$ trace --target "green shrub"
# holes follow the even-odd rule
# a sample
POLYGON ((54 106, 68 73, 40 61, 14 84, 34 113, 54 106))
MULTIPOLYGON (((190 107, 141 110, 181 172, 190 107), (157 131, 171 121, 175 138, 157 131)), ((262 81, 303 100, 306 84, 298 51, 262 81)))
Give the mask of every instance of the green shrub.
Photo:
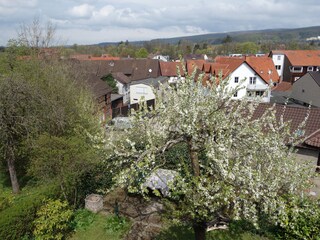
POLYGON ((33 232, 36 240, 57 240, 64 239, 67 234, 71 232, 71 228, 70 223, 73 213, 73 212, 69 207, 67 201, 53 200, 51 199, 46 201, 44 205, 40 207, 36 214, 37 218, 34 221, 34 230, 33 232))
POLYGON ((106 223, 105 227, 107 231, 112 232, 126 232, 130 226, 130 225, 129 221, 125 218, 120 216, 112 215, 114 216, 108 216, 106 219, 106 223))
POLYGON ((39 187, 27 190, 22 191, 20 195, 18 195, 14 198, 12 203, 6 208, 0 212, 0 239, 7 240, 12 240, 21 239, 25 236, 32 236, 33 222, 36 217, 36 213, 38 208, 42 205, 42 200, 47 197, 54 195, 56 195, 56 189, 51 186, 46 186, 44 187, 39 187))
POLYGON ((94 222, 96 218, 96 214, 93 213, 85 209, 80 209, 75 212, 74 217, 73 224, 72 224, 75 231, 81 230, 85 230, 94 222))
POLYGON ((279 234, 281 239, 292 239, 299 240, 299 239, 303 240, 308 239, 313 240, 320 239, 320 207, 319 200, 317 200, 306 198, 300 199, 295 199, 288 204, 284 215, 280 219, 280 225, 282 228, 283 232, 279 234))

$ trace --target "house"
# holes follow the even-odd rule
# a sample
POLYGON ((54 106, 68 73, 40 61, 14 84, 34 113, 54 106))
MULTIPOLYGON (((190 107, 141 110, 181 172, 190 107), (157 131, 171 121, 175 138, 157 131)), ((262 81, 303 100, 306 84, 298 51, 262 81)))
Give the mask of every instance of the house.
POLYGON ((147 101, 155 99, 155 97, 154 90, 158 90, 160 83, 164 85, 167 81, 167 78, 162 76, 161 76, 157 78, 151 78, 138 81, 133 81, 130 86, 130 104, 133 104, 138 103, 142 100, 147 101))
POLYGON ((173 84, 181 80, 185 79, 185 72, 186 66, 184 63, 180 62, 160 62, 160 75, 168 78, 168 82, 169 84, 173 84))
POLYGON ((274 50, 269 53, 269 57, 273 60, 275 66, 280 77, 280 82, 284 81, 292 83, 296 81, 308 72, 315 71, 320 71, 320 50, 274 50))
POLYGON ((307 105, 311 104, 313 106, 320 107, 320 72, 316 72, 312 71, 313 72, 309 72, 303 76, 293 83, 292 87, 292 91, 290 95, 290 97, 302 103, 307 105))
POLYGON ((167 62, 169 61, 169 56, 168 55, 164 56, 165 55, 161 55, 157 54, 159 55, 149 55, 149 58, 154 59, 156 59, 160 61, 167 62))
POLYGON ((88 74, 83 74, 81 78, 82 84, 86 84, 90 90, 91 90, 95 97, 99 108, 101 122, 106 122, 108 118, 110 118, 112 114, 111 99, 112 88, 106 83, 99 78, 101 77, 95 76, 97 75, 90 73, 86 73, 88 74))
POLYGON ((240 87, 240 88, 236 93, 235 91, 233 98, 236 99, 241 99, 245 97, 253 98, 258 97, 263 97, 260 99, 264 102, 270 102, 270 88, 275 85, 279 82, 279 77, 276 70, 274 65, 271 59, 267 57, 246 56, 242 57, 227 57, 219 56, 215 58, 215 62, 211 66, 205 65, 203 69, 207 70, 210 75, 219 79, 220 78, 229 82, 228 86, 231 90, 240 87))

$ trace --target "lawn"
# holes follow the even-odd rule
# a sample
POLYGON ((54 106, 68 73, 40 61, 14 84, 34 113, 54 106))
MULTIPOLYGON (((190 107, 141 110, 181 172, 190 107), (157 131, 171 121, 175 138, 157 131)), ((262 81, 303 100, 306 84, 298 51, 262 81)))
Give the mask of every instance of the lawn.
POLYGON ((77 227, 75 233, 68 240, 119 240, 123 239, 124 234, 129 230, 130 226, 130 222, 122 218, 118 218, 114 216, 107 216, 100 214, 96 214, 89 224, 85 222, 84 226, 77 229, 77 227))

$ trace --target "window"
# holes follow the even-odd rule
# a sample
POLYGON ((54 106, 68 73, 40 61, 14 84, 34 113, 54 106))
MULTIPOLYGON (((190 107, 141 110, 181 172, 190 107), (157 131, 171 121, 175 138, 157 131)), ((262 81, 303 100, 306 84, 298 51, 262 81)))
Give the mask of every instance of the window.
POLYGON ((313 71, 313 66, 308 66, 307 71, 313 71))
POLYGON ((235 77, 234 79, 234 83, 238 83, 239 81, 239 77, 235 77))
POLYGON ((275 65, 276 69, 277 70, 281 70, 281 65, 275 65))
POLYGON ((264 91, 256 91, 255 94, 258 98, 258 96, 263 96, 264 95, 264 91))
POLYGON ((147 94, 146 88, 144 87, 136 87, 136 94, 147 94))
POLYGON ((236 91, 233 96, 233 97, 237 97, 238 95, 238 91, 236 91))
POLYGON ((303 71, 303 67, 291 66, 290 69, 291 72, 302 72, 303 71))
POLYGON ((249 84, 251 85, 255 85, 256 83, 256 77, 250 77, 249 80, 249 84))
POLYGON ((279 54, 277 57, 277 60, 281 60, 281 56, 279 54))

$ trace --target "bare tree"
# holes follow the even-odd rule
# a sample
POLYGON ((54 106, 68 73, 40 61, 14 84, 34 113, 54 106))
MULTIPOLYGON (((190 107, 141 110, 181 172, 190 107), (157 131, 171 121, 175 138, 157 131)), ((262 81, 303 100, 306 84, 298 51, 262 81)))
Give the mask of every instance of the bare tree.
POLYGON ((19 42, 21 45, 33 48, 46 48, 51 46, 54 45, 55 40, 56 26, 50 21, 48 21, 44 26, 41 22, 40 19, 36 17, 31 24, 21 24, 20 27, 17 32, 18 34, 18 38, 19 42))

